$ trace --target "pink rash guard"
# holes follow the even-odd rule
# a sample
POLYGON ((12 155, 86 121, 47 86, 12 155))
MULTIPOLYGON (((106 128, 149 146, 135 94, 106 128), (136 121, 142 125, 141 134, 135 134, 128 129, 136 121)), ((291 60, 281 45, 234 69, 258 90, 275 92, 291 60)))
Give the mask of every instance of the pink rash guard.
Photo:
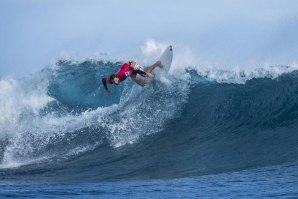
POLYGON ((124 80, 128 77, 132 75, 132 72, 133 70, 128 63, 125 63, 125 65, 124 63, 118 72, 117 75, 119 78, 119 80, 120 82, 124 80))

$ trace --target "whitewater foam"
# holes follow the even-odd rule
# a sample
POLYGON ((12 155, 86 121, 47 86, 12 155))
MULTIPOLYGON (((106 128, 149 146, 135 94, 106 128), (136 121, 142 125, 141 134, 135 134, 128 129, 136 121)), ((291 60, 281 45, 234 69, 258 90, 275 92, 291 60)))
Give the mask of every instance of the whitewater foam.
POLYGON ((1 125, 0 135, 6 135, 13 134, 20 125, 22 120, 27 120, 26 117, 35 117, 40 113, 38 111, 54 99, 47 95, 47 91, 48 81, 46 71, 34 74, 20 80, 8 79, 4 79, 0 80, 0 103, 1 105, 0 110, 1 114, 0 119, 0 127, 1 125))

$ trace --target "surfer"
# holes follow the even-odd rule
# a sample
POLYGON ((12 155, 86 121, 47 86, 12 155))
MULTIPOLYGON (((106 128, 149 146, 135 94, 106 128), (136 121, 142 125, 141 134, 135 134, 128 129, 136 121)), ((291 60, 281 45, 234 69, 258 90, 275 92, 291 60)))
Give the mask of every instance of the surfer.
POLYGON ((138 84, 141 86, 145 86, 146 82, 142 77, 148 77, 153 78, 154 76, 152 73, 152 72, 158 65, 161 69, 162 67, 162 65, 160 61, 158 61, 151 66, 145 71, 144 70, 140 65, 138 65, 136 61, 129 61, 128 63, 124 63, 120 69, 117 73, 118 74, 113 74, 107 77, 104 77, 102 80, 103 86, 104 84, 105 90, 109 93, 111 93, 111 90, 107 88, 107 83, 118 85, 121 82, 128 78, 129 76, 133 78, 136 82, 138 84))

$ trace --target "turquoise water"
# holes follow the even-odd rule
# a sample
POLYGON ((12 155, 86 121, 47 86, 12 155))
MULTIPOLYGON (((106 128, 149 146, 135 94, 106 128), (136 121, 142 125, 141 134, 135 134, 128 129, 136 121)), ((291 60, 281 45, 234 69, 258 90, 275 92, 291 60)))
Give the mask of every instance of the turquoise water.
POLYGON ((1 184, 0 191, 1 198, 294 198, 298 197, 298 166, 296 162, 295 164, 288 164, 277 166, 266 167, 235 172, 229 172, 204 176, 175 179, 135 181, 104 182, 98 183, 52 184, 1 184))

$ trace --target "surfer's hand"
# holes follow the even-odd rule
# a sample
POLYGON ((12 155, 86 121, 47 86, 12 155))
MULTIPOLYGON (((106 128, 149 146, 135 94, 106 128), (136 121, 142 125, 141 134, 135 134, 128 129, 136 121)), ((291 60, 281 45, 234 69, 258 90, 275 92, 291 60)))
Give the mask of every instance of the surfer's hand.
POLYGON ((107 93, 111 93, 113 92, 109 89, 105 91, 107 91, 107 93))
POLYGON ((153 78, 155 76, 151 73, 147 73, 149 72, 146 73, 148 77, 153 78))

